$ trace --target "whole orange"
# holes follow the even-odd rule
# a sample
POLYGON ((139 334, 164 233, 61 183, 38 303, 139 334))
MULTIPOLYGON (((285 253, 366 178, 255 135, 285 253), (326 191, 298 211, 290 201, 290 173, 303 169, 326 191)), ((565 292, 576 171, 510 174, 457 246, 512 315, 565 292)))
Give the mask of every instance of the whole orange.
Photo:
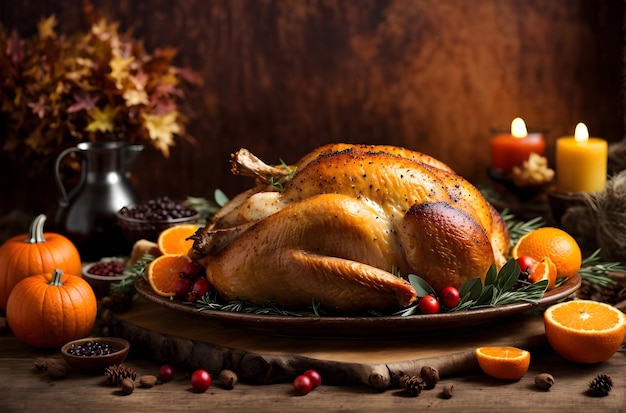
POLYGON ((512 257, 516 259, 522 256, 529 256, 540 262, 545 257, 549 257, 555 265, 557 269, 557 277, 574 277, 578 272, 582 263, 582 254, 579 246, 574 238, 566 232, 560 229, 552 227, 543 227, 532 231, 521 237, 511 251, 512 257))
POLYGON ((581 363, 595 363, 605 361, 612 357, 621 346, 626 335, 626 316, 623 312, 608 304, 589 300, 574 300, 560 303, 550 306, 544 313, 544 323, 546 336, 553 349, 564 358, 571 361, 581 363))

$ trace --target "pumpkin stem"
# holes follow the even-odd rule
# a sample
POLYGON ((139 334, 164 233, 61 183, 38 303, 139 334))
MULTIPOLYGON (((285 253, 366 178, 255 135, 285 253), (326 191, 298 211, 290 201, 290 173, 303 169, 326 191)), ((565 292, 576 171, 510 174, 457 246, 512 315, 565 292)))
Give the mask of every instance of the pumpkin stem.
POLYGON ((32 244, 42 243, 46 241, 44 235, 43 230, 44 224, 46 220, 46 216, 44 214, 40 214, 33 220, 30 226, 29 233, 29 237, 24 242, 32 244))
POLYGON ((62 280, 63 271, 59 269, 55 269, 52 274, 52 277, 48 285, 56 287, 58 287, 63 285, 62 280))

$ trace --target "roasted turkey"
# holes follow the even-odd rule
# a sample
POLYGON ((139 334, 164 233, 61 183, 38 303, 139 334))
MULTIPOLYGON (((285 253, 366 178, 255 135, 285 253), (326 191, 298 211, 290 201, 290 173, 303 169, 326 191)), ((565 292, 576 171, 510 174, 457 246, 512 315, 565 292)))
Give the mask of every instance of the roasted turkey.
POLYGON ((501 217, 476 188, 443 163, 427 155, 394 146, 332 144, 321 147, 306 155, 293 165, 269 166, 243 148, 232 156, 233 173, 256 177, 256 186, 236 196, 215 214, 209 223, 192 237, 195 243, 189 255, 205 264, 208 279, 221 298, 228 300, 243 300, 258 304, 271 301, 288 308, 308 308, 314 301, 324 308, 341 314, 370 309, 384 311, 408 306, 416 300, 416 292, 404 278, 412 273, 423 277, 436 291, 447 285, 459 286, 472 277, 484 277, 490 265, 503 265, 509 242, 509 236, 501 217))

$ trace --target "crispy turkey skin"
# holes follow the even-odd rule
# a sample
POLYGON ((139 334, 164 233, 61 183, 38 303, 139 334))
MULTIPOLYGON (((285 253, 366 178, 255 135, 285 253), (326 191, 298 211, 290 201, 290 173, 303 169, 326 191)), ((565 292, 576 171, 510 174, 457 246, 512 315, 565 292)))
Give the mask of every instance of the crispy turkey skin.
POLYGON ((383 311, 408 306, 417 299, 415 291, 402 277, 411 273, 421 276, 437 291, 447 285, 459 286, 469 278, 484 277, 488 268, 495 263, 499 268, 504 262, 510 239, 501 217, 473 186, 446 165, 430 156, 398 147, 378 145, 331 144, 315 149, 289 168, 268 166, 244 149, 233 155, 233 173, 256 177, 257 185, 235 197, 192 237, 195 243, 189 255, 205 264, 207 278, 221 297, 227 300, 239 299, 259 304, 270 301, 289 308, 308 308, 314 300, 323 307, 342 314, 369 309, 383 311))

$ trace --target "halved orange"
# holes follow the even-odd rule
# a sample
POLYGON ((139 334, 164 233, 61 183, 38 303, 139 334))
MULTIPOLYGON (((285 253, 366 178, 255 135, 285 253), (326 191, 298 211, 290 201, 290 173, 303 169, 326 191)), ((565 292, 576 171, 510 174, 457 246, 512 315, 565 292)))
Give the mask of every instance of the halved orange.
POLYGON ((544 280, 548 280, 548 284, 547 289, 551 289, 554 285, 557 277, 557 270, 556 266, 553 262, 549 257, 544 257, 542 261, 538 263, 535 267, 530 270, 530 274, 528 279, 531 283, 535 283, 544 280))
POLYGON ((618 309, 608 304, 589 300, 574 300, 551 305, 544 313, 544 325, 547 339, 551 346, 559 355, 568 360, 579 363, 595 363, 605 361, 612 357, 620 348, 626 335, 626 315, 618 309))
POLYGON ((480 347, 475 350, 476 357, 479 365, 483 372, 492 377, 507 380, 517 380, 523 377, 528 370, 530 363, 530 354, 528 351, 514 347, 506 346, 490 346, 486 347, 480 347))
POLYGON ((185 254, 165 254, 156 258, 150 263, 146 269, 146 278, 156 294, 166 297, 173 297, 175 294, 175 288, 180 278, 180 275, 186 264, 192 261, 190 257, 185 254))
POLYGON ((193 245, 193 240, 186 240, 192 235, 201 227, 195 224, 184 224, 170 227, 162 231, 159 235, 157 242, 158 247, 162 254, 187 254, 193 245))

